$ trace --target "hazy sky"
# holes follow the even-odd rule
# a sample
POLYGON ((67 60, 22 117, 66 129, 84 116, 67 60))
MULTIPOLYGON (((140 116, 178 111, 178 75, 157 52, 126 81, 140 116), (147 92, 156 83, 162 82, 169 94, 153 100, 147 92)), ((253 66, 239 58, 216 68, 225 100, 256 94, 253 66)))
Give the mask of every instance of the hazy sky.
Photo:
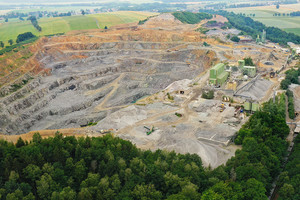
POLYGON ((106 2, 116 2, 125 1, 133 3, 138 3, 153 2, 157 0, 0 0, 1 3, 4 4, 16 4, 14 3, 23 4, 29 4, 44 3, 48 4, 55 3, 62 3, 79 2, 95 2, 99 3, 106 2))

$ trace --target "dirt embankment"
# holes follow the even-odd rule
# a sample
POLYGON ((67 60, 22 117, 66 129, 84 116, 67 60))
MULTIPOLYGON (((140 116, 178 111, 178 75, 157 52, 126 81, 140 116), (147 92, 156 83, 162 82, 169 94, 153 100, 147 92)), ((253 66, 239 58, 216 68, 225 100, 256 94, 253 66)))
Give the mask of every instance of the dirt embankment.
MULTIPOLYGON (((19 84, 17 79, 28 73, 32 75, 32 76, 36 75, 42 71, 45 70, 41 65, 37 58, 38 54, 43 52, 41 50, 44 44, 47 43, 48 39, 46 38, 42 38, 33 44, 25 45, 24 48, 19 48, 15 51, 9 52, 1 56, 0 69, 1 76, 0 77, 0 87, 6 86, 13 83, 14 84, 19 84)), ((1 90, 3 89, 2 87, 1 90)))
MULTIPOLYGON (((65 136, 85 137, 87 136, 100 137, 104 135, 94 132, 90 130, 84 129, 70 128, 68 129, 50 130, 39 130, 38 133, 40 134, 42 138, 46 138, 55 136, 56 133, 59 133, 64 135, 65 136)), ((32 131, 25 134, 17 135, 6 135, 0 134, 0 139, 7 140, 5 141, 16 143, 17 141, 20 137, 25 141, 31 141, 34 134, 38 132, 37 131, 32 131)))

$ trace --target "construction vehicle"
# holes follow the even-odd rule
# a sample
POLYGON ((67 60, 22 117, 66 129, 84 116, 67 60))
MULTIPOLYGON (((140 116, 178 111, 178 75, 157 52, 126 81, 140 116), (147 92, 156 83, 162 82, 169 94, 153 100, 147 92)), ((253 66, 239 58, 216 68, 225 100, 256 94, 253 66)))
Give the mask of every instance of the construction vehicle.
POLYGON ((113 129, 107 129, 103 130, 103 129, 99 132, 102 134, 112 133, 113 131, 113 129))
POLYGON ((274 78, 275 76, 275 72, 270 72, 270 78, 274 78))
POLYGON ((151 129, 145 126, 143 127, 148 130, 146 133, 148 135, 149 135, 155 131, 154 128, 154 127, 153 125, 151 129))
POLYGON ((222 112, 226 109, 224 104, 222 102, 220 112, 222 112))
POLYGON ((224 96, 223 97, 223 101, 226 102, 230 102, 230 97, 224 96))

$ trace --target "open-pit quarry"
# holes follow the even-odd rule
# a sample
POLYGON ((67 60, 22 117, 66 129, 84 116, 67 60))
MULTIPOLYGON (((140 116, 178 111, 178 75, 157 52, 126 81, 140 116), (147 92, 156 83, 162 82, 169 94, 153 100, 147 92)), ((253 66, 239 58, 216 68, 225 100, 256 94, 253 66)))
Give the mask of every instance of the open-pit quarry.
MULTIPOLYGON (((0 90, 0 133, 7 135, 17 135, 29 132, 42 132, 48 130, 77 133, 97 136, 111 131, 114 135, 133 142, 140 148, 153 150, 160 149, 174 150, 179 153, 196 153, 202 158, 204 165, 215 167, 225 162, 232 156, 238 147, 233 145, 228 145, 232 137, 246 120, 243 116, 236 117, 236 109, 225 102, 225 111, 220 112, 222 102, 221 93, 219 99, 207 100, 201 98, 202 89, 207 83, 209 68, 220 61, 235 62, 243 57, 252 56, 255 62, 263 67, 262 61, 270 60, 270 53, 286 58, 275 50, 260 46, 254 47, 246 44, 238 45, 219 41, 195 31, 202 24, 190 25, 183 24, 170 14, 165 14, 152 18, 142 25, 131 24, 112 28, 106 31, 93 30, 82 33, 74 32, 67 35, 40 39, 31 50, 33 55, 19 70, 17 74, 11 73, 1 78, 2 86, 0 90), (203 46, 204 40, 211 46, 203 46), (8 77, 14 77, 7 81, 8 77)), ((280 68, 281 62, 275 61, 273 68, 280 68)))

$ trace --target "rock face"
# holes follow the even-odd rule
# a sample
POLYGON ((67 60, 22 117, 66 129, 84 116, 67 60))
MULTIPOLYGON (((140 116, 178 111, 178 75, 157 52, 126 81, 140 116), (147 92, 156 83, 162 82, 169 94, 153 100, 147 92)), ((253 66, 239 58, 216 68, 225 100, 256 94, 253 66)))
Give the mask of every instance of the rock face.
MULTIPOLYGON (((29 80, 21 87, 10 93, 6 91, 5 96, 0 99, 0 133, 11 134, 19 134, 31 131, 46 129, 75 128, 85 126, 90 122, 97 122, 112 113, 128 105, 145 96, 158 92, 173 82, 178 80, 194 78, 208 66, 214 58, 212 51, 202 47, 186 48, 174 51, 167 50, 185 44, 184 41, 168 42, 136 41, 138 39, 125 33, 116 40, 114 35, 106 39, 95 36, 84 37, 84 43, 82 37, 69 36, 55 37, 49 40, 33 58, 42 66, 50 72, 48 76, 39 76, 29 80)), ((149 40, 158 40, 153 34, 149 40)))

